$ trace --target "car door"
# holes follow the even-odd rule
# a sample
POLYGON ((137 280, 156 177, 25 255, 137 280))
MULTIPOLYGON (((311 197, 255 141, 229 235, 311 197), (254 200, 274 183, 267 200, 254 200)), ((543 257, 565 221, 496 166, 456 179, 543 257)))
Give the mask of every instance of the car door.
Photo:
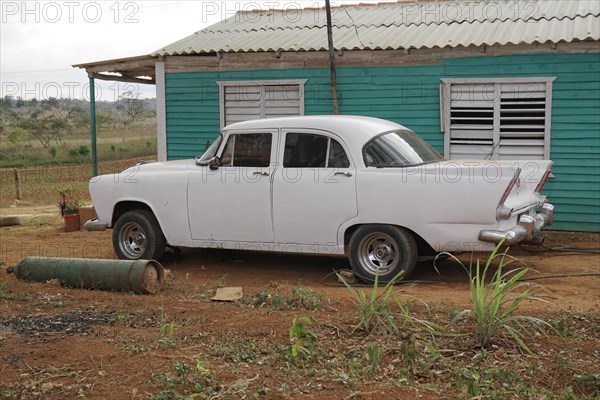
POLYGON ((277 148, 277 130, 272 130, 230 132, 226 137, 220 153, 221 166, 217 167, 199 166, 197 171, 191 175, 188 185, 188 205, 191 235, 194 240, 250 242, 265 243, 273 242, 273 230, 271 214, 271 179, 275 166, 273 162, 277 148))
POLYGON ((303 244, 325 246, 337 246, 338 230, 342 223, 356 216, 357 209, 355 168, 341 139, 327 132, 311 130, 287 130, 283 129, 280 143, 279 160, 281 166, 274 175, 273 190, 273 215, 275 243, 303 244))

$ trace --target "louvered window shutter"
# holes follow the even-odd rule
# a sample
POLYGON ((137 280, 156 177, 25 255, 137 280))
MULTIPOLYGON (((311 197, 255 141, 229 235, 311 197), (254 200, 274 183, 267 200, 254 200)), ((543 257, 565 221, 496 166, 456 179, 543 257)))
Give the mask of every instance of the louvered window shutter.
POLYGON ((476 81, 470 82, 445 80, 442 92, 443 116, 443 126, 446 133, 446 156, 451 159, 539 160, 549 158, 551 111, 552 78, 545 78, 542 82, 538 81, 526 82, 522 80, 511 82, 504 80, 500 82, 486 82, 476 81))
POLYGON ((267 81, 259 82, 219 82, 221 93, 221 111, 222 127, 233 123, 263 118, 267 118, 304 115, 304 81, 296 81, 289 83, 278 81, 273 82, 267 81))

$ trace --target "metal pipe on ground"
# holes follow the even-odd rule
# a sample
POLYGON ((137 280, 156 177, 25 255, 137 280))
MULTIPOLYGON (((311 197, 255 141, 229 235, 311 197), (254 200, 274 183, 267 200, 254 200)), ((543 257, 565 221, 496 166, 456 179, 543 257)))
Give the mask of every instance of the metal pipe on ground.
POLYGON ((27 281, 44 282, 57 279, 64 285, 84 289, 94 289, 124 291, 131 291, 141 294, 155 294, 160 290, 164 282, 165 276, 164 269, 161 264, 153 260, 117 260, 45 257, 25 257, 15 267, 9 270, 20 280, 27 281))

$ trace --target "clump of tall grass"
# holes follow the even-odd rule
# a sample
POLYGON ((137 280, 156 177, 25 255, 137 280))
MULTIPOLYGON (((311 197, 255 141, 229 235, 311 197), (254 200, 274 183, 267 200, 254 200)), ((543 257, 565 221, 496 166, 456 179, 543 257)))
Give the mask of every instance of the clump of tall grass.
POLYGON ((470 317, 474 319, 475 325, 474 334, 477 345, 482 348, 488 347, 497 336, 503 331, 515 340, 521 348, 531 354, 534 354, 525 343, 524 338, 533 336, 530 331, 538 332, 543 327, 552 328, 547 322, 535 317, 514 315, 524 301, 546 301, 538 296, 548 290, 539 285, 520 281, 531 269, 525 266, 506 270, 509 265, 521 261, 505 252, 499 252, 504 243, 504 239, 496 246, 483 267, 478 259, 473 267, 472 263, 467 267, 454 256, 448 253, 441 253, 436 259, 443 255, 448 256, 456 261, 467 271, 470 282, 470 297, 472 308, 464 310, 456 315, 451 322, 450 326, 454 325, 458 320, 470 317), (495 271, 491 268, 494 261, 499 259, 499 265, 495 271))
MULTIPOLYGON (((373 284, 368 294, 363 290, 358 290, 351 286, 344 277, 336 273, 337 277, 351 293, 353 297, 356 308, 356 313, 358 318, 358 322, 355 326, 353 332, 361 328, 368 333, 379 330, 389 334, 394 333, 399 333, 399 328, 396 322, 392 308, 393 304, 399 304, 396 300, 393 288, 395 283, 400 279, 401 273, 390 280, 379 294, 378 274, 376 274, 373 284)), ((400 308, 403 313, 409 312, 404 308, 400 308)))
POLYGON ((378 273, 376 275, 372 286, 368 291, 355 289, 342 275, 336 273, 337 277, 351 293, 356 307, 356 313, 358 321, 354 327, 353 332, 361 329, 369 334, 376 331, 385 334, 399 334, 407 325, 416 323, 421 325, 428 332, 434 334, 440 333, 443 328, 435 323, 412 316, 407 306, 405 305, 397 298, 394 286, 398 283, 404 271, 401 271, 384 286, 380 292, 378 273))

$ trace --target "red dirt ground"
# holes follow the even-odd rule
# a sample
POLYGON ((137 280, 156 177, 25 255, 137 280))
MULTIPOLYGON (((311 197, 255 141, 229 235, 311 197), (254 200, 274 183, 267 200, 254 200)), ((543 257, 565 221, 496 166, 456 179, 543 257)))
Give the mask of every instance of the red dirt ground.
MULTIPOLYGON (((143 399, 163 388, 154 377, 169 370, 175 360, 205 359, 217 373, 219 381, 239 384, 240 392, 221 392, 222 398, 292 398, 360 398, 352 393, 360 389, 362 398, 384 399, 421 398, 444 398, 435 388, 390 385, 375 378, 359 388, 350 387, 342 382, 314 381, 310 376, 294 375, 289 371, 269 370, 265 354, 256 361, 232 365, 214 356, 215 340, 226 338, 232 342, 240 342, 249 338, 267 347, 276 343, 289 344, 288 330, 293 317, 300 315, 310 315, 320 336, 326 336, 324 344, 333 343, 337 336, 347 337, 353 322, 350 315, 351 297, 346 288, 326 286, 321 280, 335 269, 350 268, 344 258, 318 257, 184 249, 179 260, 170 256, 163 264, 171 273, 171 280, 162 292, 154 296, 64 288, 52 283, 22 283, 0 269, 0 274, 10 295, 0 299, 0 319, 18 316, 36 317, 78 315, 85 319, 92 313, 97 320, 84 333, 69 335, 60 330, 44 334, 20 334, 0 324, 0 387, 6 398, 45 398, 143 399), (245 294, 255 295, 259 292, 286 293, 294 286, 301 285, 321 293, 325 305, 316 311, 273 310, 210 302, 205 297, 217 283, 242 287, 245 294), (174 348, 156 347, 161 321, 177 321, 177 344, 174 348), (102 323, 102 315, 117 316, 117 322, 102 323)), ((110 232, 62 232, 61 221, 52 215, 56 210, 47 208, 3 210, 2 215, 26 214, 25 225, 0 228, 0 260, 8 267, 27 256, 78 257, 114 259, 110 232)), ((452 260, 439 261, 437 274, 432 262, 420 263, 411 279, 422 281, 419 285, 401 287, 400 299, 461 309, 469 305, 468 278, 462 267, 452 260)), ((522 306, 537 315, 571 309, 597 314, 600 310, 600 277, 572 277, 534 281, 548 288, 547 303, 528 303, 522 306)), ((560 251, 532 252, 519 247, 510 252, 538 271, 528 276, 592 273, 600 273, 600 254, 560 251)), ((566 234, 551 232, 545 245, 600 249, 600 234, 566 234)), ((600 354, 597 344, 591 345, 589 358, 600 354)), ((469 255, 461 255, 461 260, 468 263, 469 255)), ((325 282, 337 285, 334 278, 325 282)), ((446 398, 456 397, 450 392, 446 398)))

